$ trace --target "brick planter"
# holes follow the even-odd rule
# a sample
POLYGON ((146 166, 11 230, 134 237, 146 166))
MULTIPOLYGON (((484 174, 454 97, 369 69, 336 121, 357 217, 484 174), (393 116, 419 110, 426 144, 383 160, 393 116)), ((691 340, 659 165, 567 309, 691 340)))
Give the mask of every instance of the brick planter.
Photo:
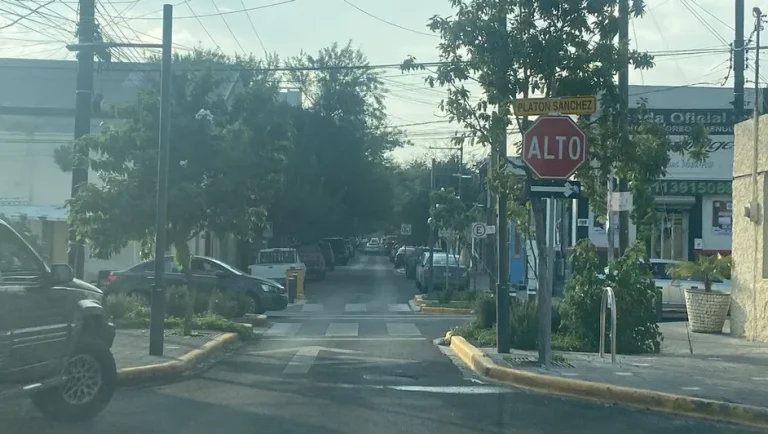
POLYGON ((721 333, 727 316, 731 300, 731 294, 716 291, 706 292, 702 290, 685 289, 685 300, 689 323, 693 332, 704 333, 721 333))

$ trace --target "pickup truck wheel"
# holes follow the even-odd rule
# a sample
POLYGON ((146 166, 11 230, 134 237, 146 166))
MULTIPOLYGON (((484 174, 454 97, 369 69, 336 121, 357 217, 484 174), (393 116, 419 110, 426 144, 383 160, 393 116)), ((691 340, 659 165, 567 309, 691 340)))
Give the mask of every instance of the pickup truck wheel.
POLYGON ((44 390, 32 395, 32 402, 43 415, 57 422, 72 423, 87 421, 99 414, 109 403, 116 387, 117 378, 115 360, 109 348, 99 341, 90 339, 79 342, 69 359, 64 370, 64 380, 62 384, 50 389, 44 390))

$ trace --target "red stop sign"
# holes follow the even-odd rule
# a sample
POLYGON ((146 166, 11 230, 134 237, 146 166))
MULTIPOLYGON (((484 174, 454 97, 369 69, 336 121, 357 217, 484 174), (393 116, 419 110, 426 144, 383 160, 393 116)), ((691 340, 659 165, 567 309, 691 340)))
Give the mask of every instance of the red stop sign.
POLYGON ((523 161, 534 173, 537 177, 547 179, 568 179, 586 160, 587 150, 587 139, 585 134, 571 118, 566 116, 540 116, 528 130, 523 134, 523 161))

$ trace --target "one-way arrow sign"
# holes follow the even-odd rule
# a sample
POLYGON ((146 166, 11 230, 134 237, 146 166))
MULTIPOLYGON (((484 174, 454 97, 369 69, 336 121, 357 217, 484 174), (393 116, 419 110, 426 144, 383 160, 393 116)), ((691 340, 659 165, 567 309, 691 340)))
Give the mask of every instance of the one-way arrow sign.
POLYGON ((581 182, 568 180, 546 181, 536 180, 529 184, 528 193, 528 197, 551 198, 556 198, 577 199, 581 197, 581 182))

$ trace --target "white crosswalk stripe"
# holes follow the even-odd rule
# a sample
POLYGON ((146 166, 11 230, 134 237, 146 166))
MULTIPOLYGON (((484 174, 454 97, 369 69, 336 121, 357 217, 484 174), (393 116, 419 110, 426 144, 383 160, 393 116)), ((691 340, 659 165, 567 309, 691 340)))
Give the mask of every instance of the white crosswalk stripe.
POLYGON ((278 337, 293 336, 297 334, 303 323, 276 323, 267 330, 264 334, 264 336, 274 337, 278 337))
POLYGON ((392 336, 419 336, 422 335, 414 323, 387 323, 386 326, 388 334, 392 336))
POLYGON ((301 311, 304 312, 322 312, 323 310, 323 304, 309 303, 303 305, 301 311))
POLYGON ((387 309, 391 312, 411 312, 411 310, 410 306, 406 303, 407 304, 390 304, 387 309))
POLYGON ((350 303, 345 305, 345 312, 363 312, 367 311, 367 304, 363 303, 350 303))
POLYGON ((339 336, 347 337, 358 336, 359 327, 358 323, 331 323, 329 326, 325 336, 332 337, 341 337, 339 336))

